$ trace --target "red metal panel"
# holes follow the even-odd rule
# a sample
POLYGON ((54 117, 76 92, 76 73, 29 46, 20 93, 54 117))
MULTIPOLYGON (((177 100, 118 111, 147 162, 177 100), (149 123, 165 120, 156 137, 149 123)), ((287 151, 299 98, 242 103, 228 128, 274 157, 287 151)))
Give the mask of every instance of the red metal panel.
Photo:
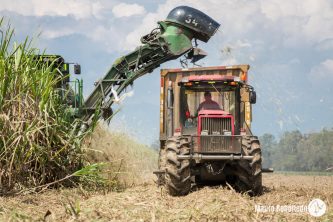
POLYGON ((229 115, 231 114, 223 110, 200 110, 198 114, 199 116, 202 115, 229 115))
POLYGON ((201 142, 201 136, 202 124, 202 120, 205 118, 213 119, 214 118, 218 119, 217 118, 221 119, 221 118, 225 119, 229 118, 231 123, 231 127, 232 135, 235 135, 234 130, 234 117, 230 114, 229 113, 222 110, 201 110, 198 115, 198 127, 197 132, 198 138, 197 142, 198 146, 198 150, 196 151, 202 151, 201 142))
POLYGON ((201 115, 201 117, 199 113, 198 122, 198 136, 202 135, 201 134, 201 124, 202 120, 200 119, 205 118, 229 118, 231 119, 232 135, 234 135, 234 118, 233 116, 229 114, 225 115, 221 114, 211 115, 201 115))

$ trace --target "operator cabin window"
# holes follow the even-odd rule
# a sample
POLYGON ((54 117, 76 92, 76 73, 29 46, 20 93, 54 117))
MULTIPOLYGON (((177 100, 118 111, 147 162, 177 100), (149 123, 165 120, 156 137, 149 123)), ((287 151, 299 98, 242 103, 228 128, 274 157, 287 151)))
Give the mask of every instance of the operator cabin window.
MULTIPOLYGON (((181 120, 183 126, 188 126, 185 123, 187 119, 187 115, 189 114, 193 116, 197 115, 197 110, 199 106, 204 100, 204 95, 205 91, 190 90, 184 89, 181 98, 181 116, 180 120, 181 120), (187 110, 188 111, 190 112, 186 115, 187 110)), ((212 100, 218 103, 221 109, 222 110, 227 112, 235 116, 235 92, 233 91, 220 91, 218 93, 215 89, 214 91, 210 91, 212 98, 212 100)))

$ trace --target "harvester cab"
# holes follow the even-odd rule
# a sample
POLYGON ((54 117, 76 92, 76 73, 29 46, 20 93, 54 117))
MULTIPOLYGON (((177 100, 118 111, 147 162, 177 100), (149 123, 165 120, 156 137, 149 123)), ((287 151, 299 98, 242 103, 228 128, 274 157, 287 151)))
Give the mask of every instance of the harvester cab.
POLYGON ((72 74, 81 75, 81 66, 76 63, 66 62, 62 56, 58 55, 36 55, 33 59, 37 60, 37 64, 44 65, 52 69, 55 80, 57 81, 56 90, 58 94, 63 100, 67 105, 67 109, 72 112, 73 118, 77 117, 83 105, 83 80, 73 76, 72 74))

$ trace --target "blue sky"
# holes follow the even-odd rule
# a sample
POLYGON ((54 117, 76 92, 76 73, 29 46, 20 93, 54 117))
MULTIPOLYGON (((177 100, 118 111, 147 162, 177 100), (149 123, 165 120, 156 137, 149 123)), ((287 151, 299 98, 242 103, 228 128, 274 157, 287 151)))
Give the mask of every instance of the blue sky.
MULTIPOLYGON (((206 13, 222 24, 220 29, 210 42, 199 46, 209 53, 208 57, 201 61, 201 65, 218 65, 251 64, 250 79, 258 94, 258 101, 254 108, 253 132, 258 135, 269 133, 279 136, 285 131, 298 129, 305 133, 318 131, 325 127, 332 128, 333 122, 333 0, 291 0, 287 1, 273 0, 207 0, 203 1, 187 0, 173 0, 155 1, 151 0, 135 1, 85 0, 1 0, 0 15, 6 17, 16 29, 15 39, 20 41, 27 35, 39 35, 35 45, 40 48, 45 48, 49 54, 60 54, 68 61, 79 62, 82 66, 82 77, 85 83, 85 95, 92 91, 94 82, 104 75, 116 58, 131 51, 139 44, 140 37, 148 33, 155 27, 158 20, 163 20, 171 9, 180 5, 192 6, 206 13), (231 53, 225 53, 229 47, 231 53)), ((159 68, 153 72, 139 79, 134 84, 134 95, 127 98, 121 106, 121 112, 112 120, 111 129, 126 132, 143 142, 149 144, 158 139, 159 111, 159 68)), ((180 66, 179 60, 162 64, 161 68, 175 68, 180 66)))

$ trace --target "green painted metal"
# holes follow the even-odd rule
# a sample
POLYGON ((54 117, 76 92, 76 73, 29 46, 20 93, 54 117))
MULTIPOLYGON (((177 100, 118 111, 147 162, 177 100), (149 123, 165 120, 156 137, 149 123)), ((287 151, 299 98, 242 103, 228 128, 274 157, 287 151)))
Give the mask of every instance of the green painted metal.
POLYGON ((96 87, 86 100, 83 106, 82 113, 82 121, 88 121, 92 118, 97 108, 101 105, 102 110, 109 110, 114 101, 114 95, 110 92, 113 87, 118 94, 121 94, 128 85, 132 84, 134 80, 147 73, 152 71, 162 63, 179 57, 193 48, 192 43, 193 35, 189 29, 181 27, 176 24, 168 24, 164 22, 159 22, 160 27, 159 32, 152 33, 145 36, 140 40, 143 44, 134 51, 117 59, 102 80, 99 81, 96 87))
POLYGON ((181 55, 189 49, 192 48, 192 44, 191 40, 193 39, 193 34, 190 30, 185 28, 185 29, 180 27, 173 24, 168 25, 164 22, 159 22, 160 26, 164 28, 165 30, 161 36, 164 38, 167 43, 168 43, 170 52, 175 55, 181 55))
POLYGON ((79 101, 79 107, 82 107, 83 105, 84 100, 83 95, 83 79, 81 78, 79 82, 79 94, 80 100, 79 98, 80 103, 79 101))

